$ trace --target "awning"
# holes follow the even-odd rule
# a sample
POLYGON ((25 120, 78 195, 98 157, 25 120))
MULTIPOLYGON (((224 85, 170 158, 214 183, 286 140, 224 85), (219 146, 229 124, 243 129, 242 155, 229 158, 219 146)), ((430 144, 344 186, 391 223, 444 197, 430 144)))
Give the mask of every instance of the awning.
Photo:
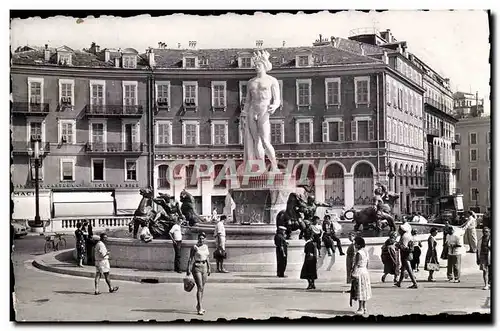
POLYGON ((112 195, 113 191, 107 191, 105 192, 54 192, 52 198, 54 213, 54 217, 89 216, 110 216, 114 215, 114 199, 112 195))

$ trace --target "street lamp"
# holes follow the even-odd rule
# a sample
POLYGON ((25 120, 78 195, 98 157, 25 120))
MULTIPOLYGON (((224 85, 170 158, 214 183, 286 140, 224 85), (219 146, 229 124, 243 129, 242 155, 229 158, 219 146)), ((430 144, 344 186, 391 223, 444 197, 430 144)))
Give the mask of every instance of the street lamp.
POLYGON ((43 226, 43 225, 40 219, 39 208, 39 169, 41 165, 41 159, 44 153, 44 149, 41 146, 41 138, 32 138, 31 141, 33 144, 33 150, 30 146, 28 149, 28 155, 34 159, 35 175, 35 213, 34 226, 39 227, 43 226))

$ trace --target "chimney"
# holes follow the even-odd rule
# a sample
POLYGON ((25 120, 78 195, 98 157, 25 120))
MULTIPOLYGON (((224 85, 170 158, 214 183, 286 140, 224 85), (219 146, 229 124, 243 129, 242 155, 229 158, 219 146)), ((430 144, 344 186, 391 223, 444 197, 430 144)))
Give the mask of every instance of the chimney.
POLYGON ((154 52, 152 48, 149 48, 148 52, 147 50, 148 57, 148 61, 149 65, 151 68, 155 67, 155 57, 154 52))
POLYGON ((178 43, 178 47, 180 50, 181 46, 181 43, 178 43))
POLYGON ((110 51, 107 49, 106 48, 104 53, 105 57, 105 62, 109 62, 110 60, 110 51))
POLYGON ((189 48, 194 49, 196 48, 197 42, 195 41, 189 41, 189 48))
POLYGON ((384 50, 382 59, 385 64, 389 64, 389 60, 388 55, 386 51, 385 52, 384 50))
POLYGON ((283 41, 282 43, 282 47, 285 47, 286 45, 286 41, 283 41))
POLYGON ((256 40, 256 47, 258 48, 262 48, 263 44, 263 40, 256 40))
POLYGON ((120 58, 118 57, 117 56, 114 60, 115 64, 115 68, 119 68, 120 66, 120 58))
POLYGON ((50 50, 48 48, 48 44, 45 44, 44 54, 44 58, 45 62, 49 62, 50 58, 50 50))
POLYGON ((401 54, 405 53, 404 52, 402 47, 401 44, 398 44, 398 46, 397 51, 401 54))
POLYGON ((361 55, 365 55, 365 51, 363 45, 360 45, 361 51, 361 55))

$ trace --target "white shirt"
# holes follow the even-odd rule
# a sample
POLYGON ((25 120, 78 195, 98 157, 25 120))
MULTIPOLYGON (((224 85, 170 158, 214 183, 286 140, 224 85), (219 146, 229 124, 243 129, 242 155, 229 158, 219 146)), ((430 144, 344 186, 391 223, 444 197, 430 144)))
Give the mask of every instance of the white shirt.
POLYGON ((214 232, 214 236, 220 235, 218 236, 225 237, 226 235, 226 231, 224 225, 222 221, 220 221, 216 223, 214 232))
POLYGON ((181 241, 182 239, 182 237, 181 228, 179 224, 174 224, 169 232, 172 236, 174 241, 181 241))
POLYGON ((447 242, 449 246, 449 255, 462 255, 465 253, 464 240, 464 235, 465 231, 464 230, 460 228, 454 227, 454 231, 453 234, 448 236, 447 238, 447 242), (461 245, 458 247, 452 247, 452 245, 461 245))
POLYGON ((465 227, 465 228, 470 229, 476 229, 477 225, 476 218, 472 217, 474 216, 469 216, 468 221, 467 219, 467 223, 465 227))
POLYGON ((95 247, 95 251, 94 258, 96 262, 98 262, 109 259, 108 251, 105 245, 102 241, 99 241, 96 245, 95 247))

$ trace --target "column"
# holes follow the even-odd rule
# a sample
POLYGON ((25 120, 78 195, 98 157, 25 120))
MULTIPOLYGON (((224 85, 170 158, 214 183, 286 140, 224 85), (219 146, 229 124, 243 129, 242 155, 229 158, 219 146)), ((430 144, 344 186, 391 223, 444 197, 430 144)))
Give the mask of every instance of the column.
POLYGON ((200 178, 201 191, 202 201, 202 215, 211 215, 212 211, 212 199, 211 201, 212 195, 213 181, 211 177, 209 176, 205 176, 200 178))
POLYGON ((319 175, 316 175, 315 178, 315 196, 316 200, 320 202, 324 202, 325 198, 325 187, 323 178, 319 175))
POLYGON ((352 174, 345 174, 344 177, 344 194, 345 206, 348 208, 352 208, 354 205, 354 175, 352 174))
POLYGON ((395 191, 394 188, 394 178, 393 174, 391 178, 391 176, 388 176, 388 189, 390 192, 394 192, 395 191))

